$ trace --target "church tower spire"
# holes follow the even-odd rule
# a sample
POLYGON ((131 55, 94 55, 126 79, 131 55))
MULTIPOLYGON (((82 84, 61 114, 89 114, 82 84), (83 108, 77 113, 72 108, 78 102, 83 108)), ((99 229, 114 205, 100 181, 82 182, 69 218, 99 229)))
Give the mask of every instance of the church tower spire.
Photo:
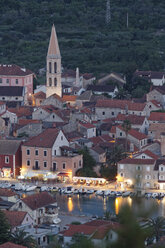
POLYGON ((54 24, 53 24, 52 28, 51 33, 48 50, 47 57, 47 61, 46 80, 46 97, 48 97, 56 93, 58 95, 61 97, 62 96, 61 77, 61 56, 59 48, 58 41, 54 24))

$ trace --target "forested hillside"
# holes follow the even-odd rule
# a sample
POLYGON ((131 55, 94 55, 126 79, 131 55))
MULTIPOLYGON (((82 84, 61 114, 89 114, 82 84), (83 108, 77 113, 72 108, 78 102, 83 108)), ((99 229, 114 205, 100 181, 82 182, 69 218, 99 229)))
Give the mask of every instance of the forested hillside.
POLYGON ((0 63, 15 63, 19 65, 23 65, 36 72, 41 68, 45 67, 48 43, 52 24, 55 24, 61 52, 63 66, 74 69, 78 66, 81 72, 92 72, 96 73, 116 71, 125 73, 136 68, 148 70, 163 70, 165 66, 165 0, 110 0, 110 7, 111 17, 110 24, 106 24, 106 12, 107 0, 13 0, 1 0, 0 15, 0 63))

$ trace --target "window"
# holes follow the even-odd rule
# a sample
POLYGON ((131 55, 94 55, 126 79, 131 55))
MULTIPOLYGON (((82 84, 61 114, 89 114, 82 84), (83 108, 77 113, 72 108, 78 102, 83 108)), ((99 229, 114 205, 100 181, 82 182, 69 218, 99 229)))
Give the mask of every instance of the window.
POLYGON ((30 155, 30 149, 27 149, 26 152, 27 155, 30 155))
POLYGON ((56 157, 56 150, 54 150, 54 154, 56 157))
POLYGON ((52 78, 49 78, 49 86, 52 86, 52 78))
POLYGON ((27 160, 26 164, 28 165, 26 166, 30 166, 30 160, 27 160))
POLYGON ((145 159, 145 155, 142 155, 142 159, 145 159))
POLYGON ((105 115, 105 112, 102 112, 102 115, 105 115))
POLYGON ((74 168, 76 168, 76 162, 74 162, 74 168))
POLYGON ((141 170, 141 166, 136 166, 136 170, 141 170))
POLYGON ((39 163, 36 159, 35 164, 35 168, 38 169, 39 167, 39 163))
POLYGON ((124 165, 122 164, 120 164, 120 169, 124 169, 124 165))
POLYGON ((79 162, 79 167, 81 167, 82 163, 81 164, 81 159, 79 162))
POLYGON ((49 62, 49 73, 51 73, 51 62, 49 62))
POLYGON ((18 97, 16 97, 15 100, 18 100, 18 97))
POLYGON ((120 136, 122 136, 122 132, 120 132, 120 136))
POLYGON ((43 242, 47 241, 46 240, 46 237, 44 235, 43 237, 43 242))
POLYGON ((114 116, 114 112, 111 112, 111 115, 114 116))
POLYGON ((5 100, 5 97, 2 97, 2 100, 5 100))
POLYGON ((0 85, 2 82, 2 78, 0 78, 0 85))
POLYGON ((124 173, 120 173, 120 176, 123 177, 124 177, 124 173))
POLYGON ((55 115, 52 115, 53 120, 55 117, 55 115))
POLYGON ((66 167, 66 164, 64 162, 63 164, 63 169, 67 168, 66 167))
POLYGON ((54 86, 57 86, 57 78, 54 78, 54 86))
POLYGON ((44 156, 47 156, 47 150, 44 150, 44 156))
POLYGON ((19 202, 19 208, 22 208, 22 202, 19 202))
POLYGON ((18 84, 18 79, 17 80, 16 78, 15 83, 18 84))
POLYGON ((44 166, 46 169, 47 165, 47 162, 45 160, 44 162, 44 166))
POLYGON ((61 136, 61 140, 63 140, 63 136, 61 136))
POLYGON ((8 165, 9 161, 9 156, 5 156, 5 163, 7 163, 8 165))
POLYGON ((163 171, 163 167, 161 165, 160 170, 163 171))
POLYGON ((56 171, 57 167, 57 166, 56 162, 53 162, 53 171, 56 171))
POLYGON ((6 83, 9 84, 9 79, 6 79, 6 83))
POLYGON ((38 245, 40 245, 40 236, 38 239, 38 245))
POLYGON ((57 73, 57 63, 55 61, 54 66, 54 73, 57 73))
POLYGON ((38 156, 39 154, 38 150, 35 150, 35 155, 38 156))
POLYGON ((26 221, 28 221, 28 217, 27 216, 26 221))
POLYGON ((150 166, 147 166, 146 169, 146 171, 150 171, 150 166))
POLYGON ((40 111, 40 114, 42 114, 42 111, 40 111))

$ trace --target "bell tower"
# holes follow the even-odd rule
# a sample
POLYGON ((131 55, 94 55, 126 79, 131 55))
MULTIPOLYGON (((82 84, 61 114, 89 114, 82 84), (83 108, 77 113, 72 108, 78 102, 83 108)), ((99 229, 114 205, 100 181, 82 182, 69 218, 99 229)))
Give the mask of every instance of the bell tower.
POLYGON ((53 24, 52 28, 51 33, 48 50, 47 57, 46 82, 46 98, 56 93, 57 95, 61 97, 62 96, 61 77, 61 56, 58 43, 56 32, 54 24, 53 24))

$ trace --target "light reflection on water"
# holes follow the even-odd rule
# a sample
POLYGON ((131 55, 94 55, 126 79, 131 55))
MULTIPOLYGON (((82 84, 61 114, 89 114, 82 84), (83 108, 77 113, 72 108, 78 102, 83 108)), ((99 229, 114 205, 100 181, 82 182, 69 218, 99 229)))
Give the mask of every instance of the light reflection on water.
POLYGON ((94 215, 103 216, 106 211, 108 211, 113 214, 118 214, 122 206, 126 205, 127 204, 132 207, 133 210, 138 213, 140 210, 143 214, 145 213, 149 213, 149 215, 156 216, 160 215, 165 216, 165 199, 159 201, 155 199, 145 199, 145 198, 137 200, 134 199, 129 197, 122 198, 122 197, 113 198, 91 195, 73 195, 69 197, 66 195, 56 193, 54 196, 56 199, 59 207, 62 212, 68 212, 72 213, 76 215, 94 215))

